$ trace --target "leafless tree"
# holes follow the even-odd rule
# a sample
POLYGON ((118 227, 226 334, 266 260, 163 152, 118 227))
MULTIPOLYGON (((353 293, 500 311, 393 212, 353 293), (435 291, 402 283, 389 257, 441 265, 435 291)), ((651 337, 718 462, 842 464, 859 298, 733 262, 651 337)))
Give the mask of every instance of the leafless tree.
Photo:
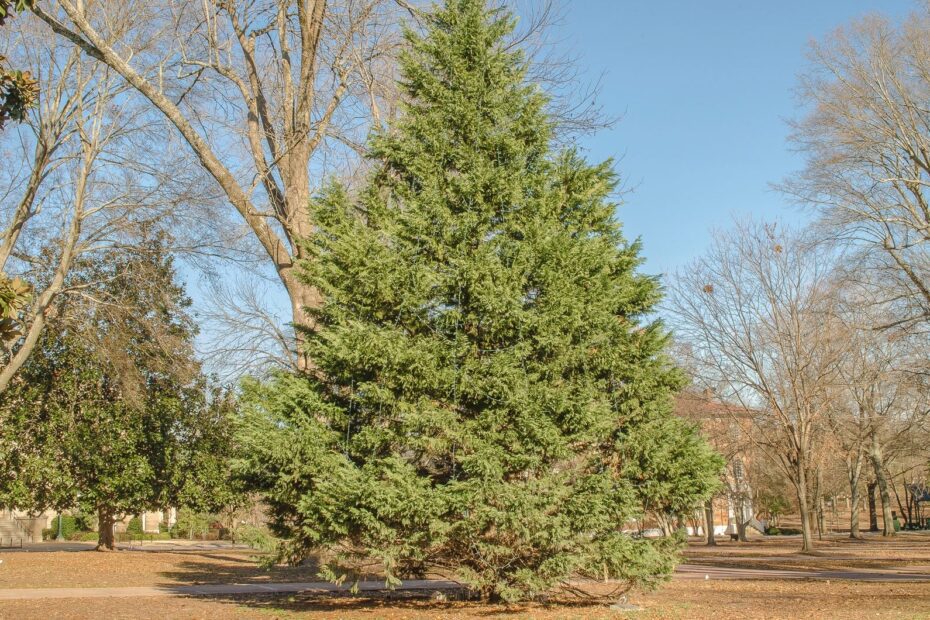
MULTIPOLYGON (((420 3, 403 0, 208 0, 105 1, 49 0, 38 2, 33 12, 53 31, 123 77, 163 120, 169 123, 244 223, 250 237, 288 294, 291 323, 313 328, 307 309, 321 304, 319 293, 296 276, 295 266, 304 256, 302 241, 314 232, 307 207, 310 196, 332 175, 350 175, 363 160, 365 139, 371 127, 386 124, 398 107, 396 60, 402 43, 400 23, 405 18, 415 26, 425 17, 420 3)), ((567 136, 608 124, 594 102, 598 87, 580 88, 572 57, 546 54, 548 29, 560 13, 548 2, 514 2, 526 17, 510 42, 537 59, 532 77, 556 93, 551 106, 567 136)), ((298 368, 308 366, 299 345, 288 347, 297 351, 298 368)))
POLYGON ((854 273, 859 263, 845 267, 838 292, 836 334, 847 346, 839 363, 835 397, 828 416, 835 439, 844 456, 852 506, 850 526, 851 536, 858 536, 859 486, 863 466, 870 465, 873 480, 880 493, 884 522, 883 535, 894 535, 891 513, 890 482, 887 473, 889 462, 918 454, 921 450, 908 438, 925 423, 930 394, 925 379, 927 340, 922 330, 908 329, 901 325, 893 329, 887 327, 895 322, 897 304, 884 302, 888 295, 875 296, 887 283, 863 283, 862 278, 854 273))
POLYGON ((297 366, 297 353, 292 329, 284 317, 278 316, 272 299, 275 291, 274 284, 253 276, 243 275, 232 279, 225 275, 211 279, 208 284, 209 302, 201 313, 203 343, 202 359, 224 381, 232 381, 244 375, 258 376, 272 368, 292 368, 297 366))
POLYGON ((861 251, 863 266, 875 271, 862 281, 881 285, 882 303, 895 302, 899 315, 892 318, 892 325, 905 325, 930 319, 930 120, 930 2, 898 25, 875 14, 839 30, 811 49, 812 68, 802 77, 799 89, 801 101, 811 112, 793 124, 792 141, 807 158, 806 168, 780 186, 804 204, 818 207, 823 216, 821 235, 849 242, 861 251))
POLYGON ((831 250, 809 242, 795 231, 773 224, 744 222, 725 232, 718 233, 708 253, 677 274, 671 285, 671 305, 677 337, 688 345, 698 380, 709 386, 720 386, 723 400, 739 403, 744 411, 752 412, 752 441, 780 466, 795 488, 803 532, 803 550, 810 550, 813 544, 810 511, 817 461, 816 456, 831 386, 835 378, 839 344, 830 332, 831 305, 834 298, 831 250))
POLYGON ((19 20, 6 42, 15 47, 13 54, 29 56, 29 64, 35 67, 41 90, 41 99, 26 123, 3 134, 4 159, 14 165, 4 167, 0 177, 0 213, 3 217, 0 232, 0 269, 23 277, 35 286, 32 302, 22 317, 22 337, 8 344, 3 353, 0 369, 0 391, 4 390, 32 352, 62 295, 87 296, 88 291, 68 285, 68 273, 83 256, 131 243, 141 230, 151 230, 164 212, 171 209, 164 186, 138 166, 125 165, 145 140, 146 124, 140 121, 139 109, 122 101, 126 91, 122 81, 111 69, 89 60, 75 47, 41 36, 28 24, 19 20))
POLYGON ((333 4, 322 0, 270 0, 259 2, 236 2, 232 0, 86 3, 79 0, 40 1, 34 11, 53 31, 119 75, 174 127, 241 217, 274 268, 291 301, 293 322, 311 326, 306 310, 320 304, 319 293, 296 278, 295 263, 304 255, 300 241, 313 232, 307 208, 312 190, 311 181, 322 182, 323 170, 333 172, 332 159, 360 146, 371 120, 376 123, 387 113, 383 108, 395 99, 383 95, 393 85, 393 48, 397 45, 396 4, 382 0, 347 0, 333 4))

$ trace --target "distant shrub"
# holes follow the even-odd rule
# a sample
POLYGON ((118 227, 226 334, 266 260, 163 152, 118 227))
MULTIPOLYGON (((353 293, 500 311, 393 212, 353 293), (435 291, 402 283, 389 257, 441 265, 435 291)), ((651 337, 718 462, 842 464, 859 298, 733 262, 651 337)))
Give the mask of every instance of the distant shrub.
POLYGON ((92 531, 96 528, 97 520, 96 514, 92 512, 86 512, 82 510, 79 510, 73 514, 77 530, 81 532, 88 532, 92 531))
POLYGON ((211 528, 211 524, 215 519, 214 515, 204 512, 198 512, 185 508, 183 508, 178 511, 176 524, 171 528, 171 533, 173 538, 207 539, 211 528))
POLYGON ((48 540, 57 538, 59 527, 58 519, 61 519, 61 531, 65 539, 70 539, 79 529, 75 517, 68 515, 60 515, 53 519, 49 528, 43 531, 43 537, 48 540))
POLYGON ((803 532, 799 529, 789 528, 767 527, 764 534, 773 536, 782 535, 799 535, 803 532))
POLYGON ((135 535, 141 535, 143 532, 142 521, 140 517, 133 517, 127 525, 126 532, 135 535))
POLYGON ((243 543, 254 549, 265 552, 271 552, 276 550, 277 544, 277 539, 273 536, 266 529, 246 524, 238 527, 233 531, 233 539, 237 542, 243 543))

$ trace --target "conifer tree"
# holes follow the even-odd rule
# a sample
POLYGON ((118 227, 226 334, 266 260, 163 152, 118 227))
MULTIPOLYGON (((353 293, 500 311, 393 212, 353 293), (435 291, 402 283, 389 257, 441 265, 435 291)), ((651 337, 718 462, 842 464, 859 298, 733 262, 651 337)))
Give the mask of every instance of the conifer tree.
POLYGON ((609 162, 590 166, 575 152, 554 153, 545 95, 526 79, 527 65, 521 54, 504 44, 515 20, 480 0, 449 0, 430 17, 423 35, 410 32, 401 70, 409 103, 393 129, 371 139, 371 157, 378 165, 362 195, 353 198, 339 185, 331 185, 314 203, 319 230, 310 243, 304 278, 322 291, 326 302, 315 314, 317 329, 306 334, 313 371, 307 376, 280 376, 269 384, 247 383, 244 398, 249 409, 243 472, 253 487, 265 493, 276 532, 288 541, 281 553, 293 561, 322 551, 332 579, 366 559, 376 559, 389 580, 435 572, 460 581, 485 598, 515 600, 533 597, 572 577, 613 578, 628 583, 654 583, 672 572, 679 539, 644 540, 622 533, 650 502, 638 490, 654 475, 674 487, 676 476, 688 482, 671 500, 676 510, 700 504, 714 485, 720 465, 690 427, 670 423, 671 397, 683 381, 664 353, 668 334, 650 317, 661 294, 657 280, 639 273, 639 243, 627 243, 614 216, 617 179, 609 162), (636 445, 646 438, 669 463, 643 457, 636 445), (663 437, 656 428, 672 429, 678 436, 663 437))

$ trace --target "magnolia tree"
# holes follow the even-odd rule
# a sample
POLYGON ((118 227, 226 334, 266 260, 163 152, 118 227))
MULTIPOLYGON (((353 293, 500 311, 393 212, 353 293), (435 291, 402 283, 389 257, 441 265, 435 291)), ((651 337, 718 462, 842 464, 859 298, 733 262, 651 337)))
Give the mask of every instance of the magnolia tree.
POLYGON ((96 260, 81 259, 69 275, 68 285, 83 286, 84 297, 59 299, 56 321, 42 333, 35 352, 0 398, 0 459, 6 466, 0 476, 0 504, 32 511, 80 508, 98 516, 99 550, 114 549, 113 524, 125 515, 170 506, 216 509, 232 500, 226 459, 231 445, 231 402, 225 394, 209 388, 193 355, 194 328, 186 309, 190 303, 174 280, 173 266, 156 240, 139 252, 112 252, 96 260))

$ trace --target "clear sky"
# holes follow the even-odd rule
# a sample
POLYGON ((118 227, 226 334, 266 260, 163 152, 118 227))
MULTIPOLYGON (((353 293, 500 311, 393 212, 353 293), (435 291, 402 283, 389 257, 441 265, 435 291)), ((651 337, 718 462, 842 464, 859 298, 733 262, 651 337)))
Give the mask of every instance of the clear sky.
POLYGON ((618 158, 617 171, 634 190, 619 213, 629 237, 642 236, 648 273, 671 271, 701 253, 708 244, 710 228, 727 226, 734 214, 750 213, 796 221, 808 215, 768 187, 802 166, 802 158, 789 150, 785 120, 801 114, 792 90, 805 67, 808 43, 863 15, 878 12, 901 19, 918 6, 911 0, 572 0, 559 30, 563 43, 580 59, 590 80, 604 73, 599 103, 612 115, 623 114, 620 124, 583 142, 591 159, 618 158))

